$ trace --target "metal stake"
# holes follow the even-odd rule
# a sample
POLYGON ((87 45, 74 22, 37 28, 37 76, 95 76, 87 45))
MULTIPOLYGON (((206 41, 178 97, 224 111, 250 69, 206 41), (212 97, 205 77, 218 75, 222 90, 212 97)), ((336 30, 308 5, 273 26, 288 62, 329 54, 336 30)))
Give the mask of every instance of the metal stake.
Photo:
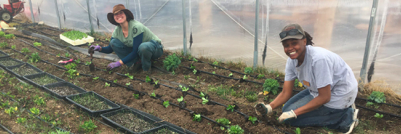
POLYGON ((255 17, 255 34, 254 38, 255 36, 254 45, 254 55, 253 68, 256 69, 258 62, 258 27, 259 11, 259 0, 256 0, 256 4, 255 17))
POLYGON ((32 4, 31 0, 29 0, 29 2, 31 14, 32 23, 34 23, 35 22, 34 17, 32 6, 32 4))
POLYGON ((60 30, 61 28, 61 22, 58 8, 57 0, 53 0, 55 1, 56 12, 58 20, 58 24, 60 30))
POLYGON ((184 56, 186 56, 187 51, 186 40, 187 42, 186 33, 186 23, 185 8, 185 3, 184 1, 186 0, 182 0, 182 10, 183 26, 183 48, 184 56))
POLYGON ((93 35, 94 31, 91 18, 90 8, 89 4, 89 0, 86 0, 87 4, 88 14, 90 26, 90 30, 91 30, 90 34, 93 35))

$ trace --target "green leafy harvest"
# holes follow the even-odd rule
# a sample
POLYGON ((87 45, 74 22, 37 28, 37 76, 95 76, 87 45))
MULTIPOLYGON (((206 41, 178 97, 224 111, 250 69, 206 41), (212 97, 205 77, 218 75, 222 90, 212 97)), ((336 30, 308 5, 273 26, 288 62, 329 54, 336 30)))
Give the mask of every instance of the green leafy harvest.
POLYGON ((170 71, 174 71, 181 63, 181 61, 179 57, 174 53, 175 54, 167 56, 163 61, 164 67, 165 69, 166 67, 166 70, 170 71))
POLYGON ((77 40, 82 39, 88 37, 88 35, 82 32, 74 30, 70 30, 72 31, 64 32, 62 35, 72 40, 77 40))
POLYGON ((275 95, 277 94, 279 90, 279 86, 280 86, 278 82, 276 81, 278 80, 272 79, 266 79, 263 85, 263 91, 271 92, 275 95))

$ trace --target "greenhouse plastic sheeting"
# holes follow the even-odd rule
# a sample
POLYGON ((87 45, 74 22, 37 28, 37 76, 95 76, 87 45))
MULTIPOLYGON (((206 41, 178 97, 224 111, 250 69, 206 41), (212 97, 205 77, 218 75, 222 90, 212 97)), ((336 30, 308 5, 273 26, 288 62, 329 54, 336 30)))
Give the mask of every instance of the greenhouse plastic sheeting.
MULTIPOLYGON (((314 45, 328 49, 340 55, 351 67, 358 79, 364 55, 373 0, 259 0, 258 37, 258 64, 262 66, 262 51, 267 41, 267 49, 265 67, 275 68, 280 71, 284 71, 286 59, 278 34, 284 26, 290 23, 299 23, 313 38, 314 45)), ((189 38, 192 33, 193 43, 190 51, 194 55, 211 57, 224 60, 241 60, 249 65, 253 64, 256 0, 185 0, 185 7, 187 43, 189 49, 189 38)), ((162 44, 169 50, 178 50, 183 48, 182 0, 89 0, 92 23, 96 32, 112 32, 116 27, 109 23, 106 16, 116 4, 123 4, 134 13, 135 19, 143 23, 163 40, 162 44), (98 17, 100 24, 98 28, 96 21, 98 17)), ((400 51, 401 46, 396 42, 401 36, 401 27, 399 23, 401 19, 401 0, 380 0, 378 6, 375 10, 376 16, 371 42, 371 51, 369 55, 368 70, 377 49, 376 65, 373 80, 384 80, 392 85, 396 92, 401 93, 398 82, 401 78, 397 76, 401 72, 400 51)), ((86 0, 57 0, 62 28, 68 28, 89 31, 90 29, 86 0)), ((35 21, 43 21, 49 25, 57 27, 58 23, 54 0, 32 0, 35 17, 35 21)), ((29 3, 25 3, 26 15, 30 18, 29 3)))

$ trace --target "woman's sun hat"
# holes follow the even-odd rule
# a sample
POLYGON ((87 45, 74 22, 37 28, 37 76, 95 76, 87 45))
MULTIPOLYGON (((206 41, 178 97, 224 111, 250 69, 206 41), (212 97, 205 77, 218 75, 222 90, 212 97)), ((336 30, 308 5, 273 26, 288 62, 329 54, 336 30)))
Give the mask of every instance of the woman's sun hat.
POLYGON ((131 11, 125 8, 126 7, 122 4, 117 4, 119 5, 115 5, 113 8, 113 12, 108 13, 107 16, 108 19, 110 23, 117 26, 119 25, 114 19, 114 14, 120 12, 118 11, 122 11, 124 12, 126 16, 126 20, 129 21, 134 19, 134 17, 131 11))

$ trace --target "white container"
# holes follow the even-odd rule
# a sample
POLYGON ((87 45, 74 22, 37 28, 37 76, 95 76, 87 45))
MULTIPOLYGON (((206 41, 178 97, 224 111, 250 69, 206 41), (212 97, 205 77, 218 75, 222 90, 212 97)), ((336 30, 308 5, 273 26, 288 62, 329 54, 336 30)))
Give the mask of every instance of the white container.
POLYGON ((72 40, 66 37, 61 34, 60 35, 60 39, 74 46, 79 45, 81 45, 87 43, 92 43, 94 42, 94 38, 88 35, 88 37, 77 40, 72 40))

